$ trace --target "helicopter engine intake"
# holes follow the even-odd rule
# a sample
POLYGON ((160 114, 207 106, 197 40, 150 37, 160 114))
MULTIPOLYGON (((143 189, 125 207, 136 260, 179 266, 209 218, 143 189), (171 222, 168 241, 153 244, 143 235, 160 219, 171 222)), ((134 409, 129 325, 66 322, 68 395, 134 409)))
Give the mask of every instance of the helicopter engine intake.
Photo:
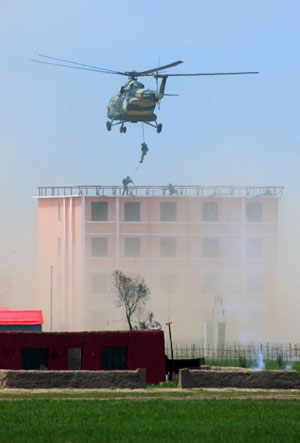
POLYGON ((150 100, 154 102, 156 101, 156 95, 155 91, 149 90, 151 89, 138 89, 136 92, 135 97, 139 99, 146 100, 150 100))

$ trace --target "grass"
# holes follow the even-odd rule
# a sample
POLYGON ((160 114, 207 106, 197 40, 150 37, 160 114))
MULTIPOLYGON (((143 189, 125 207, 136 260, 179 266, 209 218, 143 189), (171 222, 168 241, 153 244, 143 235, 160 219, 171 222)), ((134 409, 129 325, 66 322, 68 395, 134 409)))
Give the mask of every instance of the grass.
POLYGON ((177 388, 177 384, 175 382, 169 381, 165 381, 167 382, 161 383, 158 385, 153 384, 149 384, 148 383, 147 388, 152 389, 150 388, 168 389, 173 388, 177 388))
POLYGON ((300 372, 300 362, 294 362, 292 365, 292 369, 296 370, 299 374, 300 372))
POLYGON ((55 400, 25 401, 0 401, 1 442, 44 442, 81 442, 196 442, 202 441, 209 442, 294 442, 299 441, 300 429, 299 403, 294 401, 268 400, 192 400, 170 401, 163 399, 139 402, 132 400, 99 401, 95 400, 85 401, 76 400, 60 401, 55 400))

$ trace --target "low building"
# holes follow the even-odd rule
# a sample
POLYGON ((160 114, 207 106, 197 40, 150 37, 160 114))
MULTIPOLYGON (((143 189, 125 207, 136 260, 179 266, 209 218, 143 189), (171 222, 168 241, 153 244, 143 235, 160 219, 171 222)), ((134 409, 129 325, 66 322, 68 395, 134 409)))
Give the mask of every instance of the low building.
POLYGON ((51 370, 89 370, 93 371, 104 370, 127 370, 146 369, 146 382, 157 384, 166 380, 166 373, 164 349, 164 336, 163 331, 147 330, 145 331, 113 331, 49 333, 25 332, 0 332, 0 369, 51 370))
POLYGON ((42 331, 42 326, 44 322, 43 315, 41 310, 11 310, 8 308, 0 308, 0 331, 42 331))

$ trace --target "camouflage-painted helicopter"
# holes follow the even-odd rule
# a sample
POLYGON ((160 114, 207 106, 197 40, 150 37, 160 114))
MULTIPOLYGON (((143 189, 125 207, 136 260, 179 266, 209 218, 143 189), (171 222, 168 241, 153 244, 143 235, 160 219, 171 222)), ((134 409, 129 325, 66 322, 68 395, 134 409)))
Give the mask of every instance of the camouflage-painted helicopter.
POLYGON ((110 121, 106 121, 106 127, 109 132, 113 126, 120 125, 120 133, 126 133, 125 121, 133 123, 142 122, 155 128, 159 134, 162 130, 162 124, 157 124, 157 117, 154 111, 157 104, 159 109, 160 100, 165 96, 178 95, 176 94, 166 94, 165 90, 167 78, 173 76, 208 76, 231 75, 258 74, 258 72, 238 72, 216 73, 201 73, 165 74, 160 72, 180 64, 184 62, 179 60, 169 64, 144 71, 128 71, 122 72, 84 64, 68 60, 53 57, 41 54, 35 54, 37 56, 61 62, 61 63, 46 62, 39 60, 32 60, 32 61, 61 67, 86 70, 100 73, 127 76, 129 80, 126 84, 120 87, 118 93, 109 101, 107 114, 110 121), (145 88, 143 84, 137 81, 138 77, 149 76, 155 77, 157 86, 156 91, 145 88), (162 80, 158 89, 158 79, 162 80))

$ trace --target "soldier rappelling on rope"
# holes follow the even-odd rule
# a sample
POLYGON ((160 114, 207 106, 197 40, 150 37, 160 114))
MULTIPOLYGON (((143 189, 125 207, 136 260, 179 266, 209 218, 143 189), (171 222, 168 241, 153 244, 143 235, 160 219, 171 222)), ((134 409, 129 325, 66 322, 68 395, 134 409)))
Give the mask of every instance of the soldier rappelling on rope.
POLYGON ((141 149, 142 153, 141 159, 139 163, 143 163, 144 158, 148 151, 149 150, 147 145, 144 141, 141 145, 141 149))

